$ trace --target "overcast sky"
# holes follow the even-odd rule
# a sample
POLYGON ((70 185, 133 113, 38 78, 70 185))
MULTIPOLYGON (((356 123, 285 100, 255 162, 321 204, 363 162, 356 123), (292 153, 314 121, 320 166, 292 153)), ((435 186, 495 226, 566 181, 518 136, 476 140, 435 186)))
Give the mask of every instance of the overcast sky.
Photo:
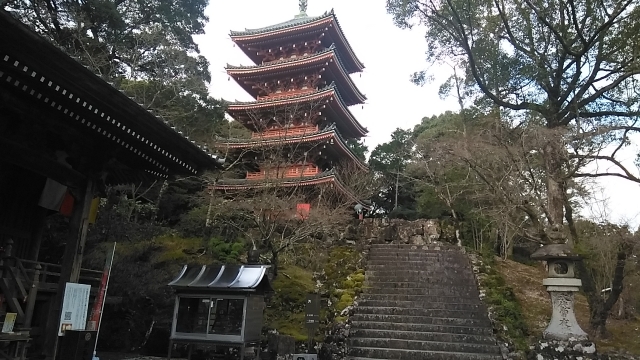
MULTIPOLYGON (((366 65, 362 74, 353 74, 355 83, 368 99, 365 105, 352 106, 351 110, 360 123, 370 131, 364 140, 371 151, 377 144, 389 141, 391 132, 397 128, 412 128, 425 116, 437 115, 447 110, 457 110, 457 102, 453 99, 440 100, 437 92, 439 86, 449 75, 450 71, 446 68, 430 69, 437 76, 433 83, 424 87, 418 87, 409 81, 410 73, 426 69, 424 29, 401 30, 393 24, 391 16, 386 13, 385 0, 309 0, 307 15, 316 17, 333 8, 344 32, 359 59, 366 65)), ((205 34, 196 38, 204 56, 210 61, 212 77, 209 93, 214 97, 229 100, 253 100, 233 79, 227 76, 224 69, 226 64, 239 65, 249 65, 253 64, 230 39, 228 31, 264 27, 289 20, 299 13, 297 0, 211 0, 206 12, 209 19, 205 34)), ((635 227, 640 223, 640 201, 640 186, 624 180, 608 178, 597 183, 605 189, 599 197, 608 199, 608 217, 615 221, 631 221, 635 227)), ((623 154, 627 163, 631 165, 638 148, 634 146, 623 154)), ((597 203, 592 205, 596 214, 603 208, 597 203)))

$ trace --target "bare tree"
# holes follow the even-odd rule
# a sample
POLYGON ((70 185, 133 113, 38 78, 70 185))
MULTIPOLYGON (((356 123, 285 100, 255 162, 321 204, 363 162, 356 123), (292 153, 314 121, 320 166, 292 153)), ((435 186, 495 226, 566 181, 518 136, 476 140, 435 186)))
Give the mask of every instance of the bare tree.
POLYGON ((213 208, 215 213, 212 218, 212 222, 219 222, 235 228, 250 242, 254 248, 267 252, 270 256, 269 260, 274 267, 274 275, 277 275, 280 254, 298 244, 317 241, 349 219, 350 215, 347 209, 327 206, 322 202, 314 203, 309 207, 305 206, 307 201, 300 189, 284 189, 277 186, 272 186, 256 190, 248 190, 219 198, 213 208))

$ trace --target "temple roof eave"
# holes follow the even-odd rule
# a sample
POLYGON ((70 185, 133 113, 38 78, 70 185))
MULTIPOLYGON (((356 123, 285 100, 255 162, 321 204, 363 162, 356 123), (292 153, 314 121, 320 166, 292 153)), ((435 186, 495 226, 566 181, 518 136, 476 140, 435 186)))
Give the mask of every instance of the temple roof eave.
POLYGON ((205 147, 189 139, 165 120, 138 103, 55 46, 5 11, 0 11, 0 27, 12 36, 0 36, 0 46, 3 62, 0 77, 4 85, 20 86, 22 99, 30 103, 50 107, 53 116, 64 120, 63 126, 73 129, 88 139, 105 144, 105 150, 113 151, 113 161, 125 166, 128 172, 145 173, 156 178, 167 178, 171 175, 197 175, 206 170, 220 168, 220 160, 205 147))

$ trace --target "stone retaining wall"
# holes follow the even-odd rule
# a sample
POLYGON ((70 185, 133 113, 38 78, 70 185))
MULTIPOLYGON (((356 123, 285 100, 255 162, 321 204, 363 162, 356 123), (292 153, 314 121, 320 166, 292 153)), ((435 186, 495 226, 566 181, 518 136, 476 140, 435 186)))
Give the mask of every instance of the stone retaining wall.
POLYGON ((401 219, 367 218, 347 226, 341 238, 349 242, 365 241, 368 244, 372 244, 390 242, 419 245, 423 245, 432 243, 436 241, 449 242, 455 242, 455 231, 452 226, 446 224, 446 222, 438 220, 421 220, 409 221, 401 219))

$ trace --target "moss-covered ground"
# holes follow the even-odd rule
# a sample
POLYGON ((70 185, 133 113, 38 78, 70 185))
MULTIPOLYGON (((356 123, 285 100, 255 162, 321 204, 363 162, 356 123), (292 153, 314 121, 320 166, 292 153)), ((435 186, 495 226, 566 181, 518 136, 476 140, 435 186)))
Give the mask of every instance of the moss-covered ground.
MULTIPOLYGON (((301 251, 297 253, 296 261, 286 261, 279 269, 279 274, 273 282, 275 293, 269 301, 266 313, 266 329, 276 329, 281 334, 293 336, 299 342, 306 341, 308 336, 304 321, 305 301, 308 293, 318 293, 322 296, 320 317, 321 325, 316 333, 315 340, 321 340, 325 330, 331 323, 344 321, 346 317, 339 315, 343 310, 353 304, 354 300, 362 290, 364 282, 364 272, 362 262, 362 255, 355 248, 346 246, 339 246, 327 249, 327 256, 320 261, 316 258, 307 262, 299 258, 301 251), (314 265, 312 266, 300 266, 305 263, 314 265)), ((311 250, 310 255, 317 253, 311 250)))
POLYGON ((498 269, 495 259, 491 256, 485 255, 482 259, 482 264, 479 269, 480 288, 485 292, 484 301, 491 309, 492 316, 499 325, 496 329, 499 338, 514 344, 517 350, 523 352, 527 351, 528 347, 529 328, 527 323, 526 323, 522 304, 518 300, 514 290, 510 284, 508 284, 503 275, 498 269))

